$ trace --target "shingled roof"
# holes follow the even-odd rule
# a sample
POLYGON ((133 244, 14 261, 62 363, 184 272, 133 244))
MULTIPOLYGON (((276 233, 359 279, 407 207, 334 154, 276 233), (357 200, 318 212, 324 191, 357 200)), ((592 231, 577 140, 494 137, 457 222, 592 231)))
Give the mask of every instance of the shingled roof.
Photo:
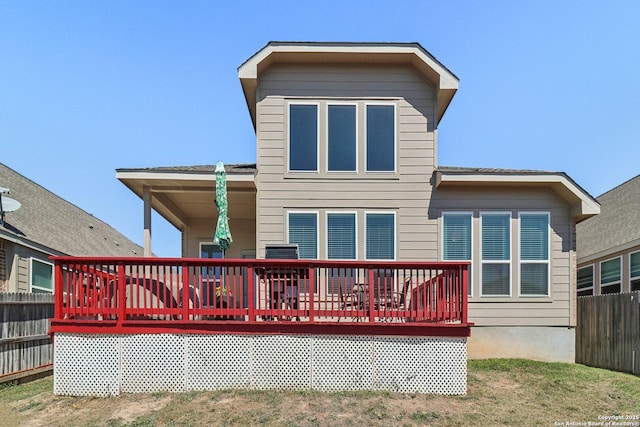
POLYGON ((6 214, 4 224, 0 225, 0 239, 5 239, 20 244, 37 248, 47 253, 59 255, 86 256, 143 256, 143 248, 130 240, 111 226, 58 196, 0 162, 0 186, 11 189, 10 197, 21 203, 20 209, 6 214))
POLYGON ((598 201, 601 205, 601 214, 577 225, 576 229, 577 237, 577 253, 579 259, 590 257, 606 251, 613 251, 636 242, 640 242, 640 175, 633 178, 597 197, 598 201))

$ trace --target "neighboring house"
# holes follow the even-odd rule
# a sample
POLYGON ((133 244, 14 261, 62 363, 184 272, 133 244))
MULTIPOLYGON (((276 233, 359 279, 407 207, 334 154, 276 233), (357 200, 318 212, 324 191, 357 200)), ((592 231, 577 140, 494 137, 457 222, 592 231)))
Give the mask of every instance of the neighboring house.
POLYGON ((21 203, 20 209, 5 213, 3 223, 0 223, 0 292, 53 292, 53 264, 48 257, 52 255, 92 256, 142 256, 143 248, 137 245, 106 223, 59 197, 0 162, 0 186, 11 191, 7 196, 21 203))
MULTIPOLYGON (((257 138, 256 165, 233 165, 227 168, 230 224, 234 241, 226 257, 264 258, 265 245, 273 243, 297 243, 302 258, 371 260, 470 261, 469 320, 475 323, 469 343, 469 357, 519 357, 574 362, 576 285, 575 224, 599 213, 599 204, 563 172, 445 167, 438 165, 438 125, 458 88, 458 78, 417 43, 301 43, 271 42, 239 67, 239 77, 257 138)), ((214 204, 214 166, 118 169, 115 176, 144 201, 145 251, 151 253, 151 208, 155 210, 182 232, 182 254, 186 257, 223 256, 211 241, 217 213, 214 204)), ((478 141, 491 149, 490 141, 478 141)))
POLYGON ((640 290, 640 174, 596 198, 601 205, 601 214, 576 226, 578 263, 578 296, 595 295, 636 291, 640 290))

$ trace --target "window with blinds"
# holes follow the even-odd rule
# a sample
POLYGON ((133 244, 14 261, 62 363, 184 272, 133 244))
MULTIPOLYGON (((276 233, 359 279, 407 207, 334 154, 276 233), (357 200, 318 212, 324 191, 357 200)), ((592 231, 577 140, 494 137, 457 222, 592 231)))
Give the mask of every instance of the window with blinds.
POLYGON ((585 267, 579 268, 577 274, 577 296, 586 296, 593 295, 594 285, 594 281, 593 264, 585 267))
MULTIPOLYGON (((443 260, 448 261, 472 261, 472 213, 454 213, 443 213, 443 260)), ((470 296, 472 293, 471 279, 472 275, 471 272, 468 276, 469 285, 468 290, 470 296)))
POLYGON ((53 264, 35 259, 31 258, 30 278, 31 292, 36 293, 53 293, 53 264))
POLYGON ((620 293, 621 289, 621 258, 617 257, 600 263, 600 294, 620 293))
POLYGON ((510 296, 511 283, 510 278, 511 262, 510 249, 511 245, 510 238, 510 213, 481 213, 481 255, 482 259, 481 276, 481 292, 483 296, 510 296))
POLYGON ((549 296, 549 215, 546 213, 522 213, 520 216, 520 295, 527 296, 549 296))
POLYGON ((318 228, 317 213, 313 212, 290 212, 288 215, 288 241, 289 243, 298 245, 298 250, 299 258, 304 259, 318 259, 318 228))
POLYGON ((630 291, 636 291, 640 290, 640 252, 630 253, 630 291))
POLYGON ((366 254, 365 252, 366 259, 373 260, 391 260, 395 259, 395 213, 366 213, 365 217, 366 225, 366 254))
POLYGON ((356 245, 356 213, 327 213, 327 259, 356 259, 357 250, 356 245))

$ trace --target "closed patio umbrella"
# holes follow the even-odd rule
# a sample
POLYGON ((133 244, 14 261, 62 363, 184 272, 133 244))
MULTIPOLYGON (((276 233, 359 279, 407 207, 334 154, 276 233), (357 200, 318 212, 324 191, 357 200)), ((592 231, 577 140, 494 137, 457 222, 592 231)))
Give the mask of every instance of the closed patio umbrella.
POLYGON ((214 238, 214 244, 218 245, 225 252, 230 246, 232 242, 232 238, 228 220, 228 207, 226 183, 226 174, 223 163, 220 160, 216 165, 215 173, 216 175, 216 196, 215 201, 218 211, 218 218, 214 238))

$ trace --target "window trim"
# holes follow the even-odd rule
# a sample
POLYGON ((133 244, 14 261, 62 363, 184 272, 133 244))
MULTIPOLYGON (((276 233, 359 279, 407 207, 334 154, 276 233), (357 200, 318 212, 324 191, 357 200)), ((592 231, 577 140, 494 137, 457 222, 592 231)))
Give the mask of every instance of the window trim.
POLYGON ((34 289, 43 293, 48 293, 55 294, 55 277, 54 264, 48 261, 45 261, 34 257, 30 257, 29 260, 30 261, 29 268, 29 292, 32 293, 34 292, 34 289), (47 265, 51 267, 51 289, 48 289, 36 286, 33 285, 33 265, 34 261, 47 265))
POLYGON ((518 271, 517 283, 518 285, 518 297, 535 298, 547 298, 551 296, 551 262, 552 254, 551 249, 552 247, 550 227, 551 229, 551 216, 549 211, 518 211, 518 242, 517 249, 518 271), (546 215, 547 219, 547 257, 546 261, 540 260, 523 260, 521 252, 522 238, 522 215, 546 215), (547 294, 526 294, 522 293, 522 285, 521 280, 522 268, 522 264, 542 264, 546 262, 547 268, 547 294))
POLYGON ((397 174, 398 170, 398 123, 397 102, 381 101, 365 101, 363 108, 364 110, 363 115, 364 119, 363 126, 363 131, 364 137, 363 141, 364 155, 364 164, 363 166, 365 174, 397 174), (367 156, 368 142, 367 128, 368 122, 368 113, 367 115, 368 106, 389 106, 393 107, 393 119, 394 127, 393 138, 394 136, 393 145, 393 164, 394 166, 392 170, 388 171, 369 170, 367 166, 368 160, 367 156))
POLYGON ((589 264, 581 267, 578 267, 576 271, 576 295, 580 292, 587 291, 591 291, 591 295, 595 295, 595 265, 593 264, 589 264), (585 269, 587 268, 591 268, 591 286, 581 288, 577 287, 579 286, 578 279, 579 281, 579 274, 580 270, 585 269))
POLYGON ((325 237, 324 241, 325 257, 328 260, 359 260, 359 250, 358 243, 359 239, 358 230, 358 216, 357 211, 353 210, 326 210, 325 213, 325 228, 324 226, 325 237), (347 258, 329 258, 329 223, 328 219, 330 214, 349 214, 353 215, 354 219, 354 242, 355 246, 354 250, 355 254, 355 257, 351 259, 347 258))
POLYGON ((513 213, 510 211, 480 211, 479 214, 479 266, 479 283, 480 297, 489 298, 513 298, 513 224, 513 213), (509 248, 508 252, 509 256, 509 260, 494 260, 484 261, 483 256, 483 241, 482 237, 483 223, 483 215, 507 215, 509 218, 509 229, 508 233, 509 239, 509 248), (483 277, 483 268, 484 264, 503 264, 506 262, 509 266, 509 294, 484 294, 483 277))
POLYGON ((468 292, 468 297, 473 297, 473 282, 474 252, 474 245, 475 241, 474 230, 474 211, 442 211, 440 217, 441 218, 439 230, 442 237, 439 242, 440 248, 439 246, 440 259, 443 261, 464 262, 468 262, 470 263, 468 271, 468 283, 469 287, 468 292), (470 260, 456 259, 445 259, 445 250, 444 246, 445 240, 445 229, 444 231, 445 224, 444 217, 447 215, 470 216, 470 260))
POLYGON ((320 150, 321 120, 321 107, 320 102, 316 101, 296 100, 288 100, 286 104, 286 169, 287 173, 300 174, 318 174, 320 171, 320 150), (291 133, 291 122, 290 124, 291 112, 290 110, 292 105, 316 106, 316 166, 314 170, 301 170, 291 169, 291 139, 290 141, 291 133))
POLYGON ((376 260, 383 261, 395 261, 397 258, 397 241, 398 243, 397 234, 397 216, 395 210, 365 210, 364 213, 364 260, 370 260, 367 256, 367 218, 369 214, 377 214, 392 215, 393 217, 394 232, 393 235, 393 258, 384 260, 378 259, 371 259, 372 261, 376 260))
POLYGON ((618 292, 613 293, 618 293, 622 292, 622 279, 623 261, 622 256, 616 256, 599 262, 599 275, 598 279, 599 289, 599 295, 603 295, 602 289, 605 287, 615 286, 617 284, 619 288, 618 292), (619 276, 618 280, 613 282, 607 283, 603 285, 602 280, 602 264, 611 261, 616 260, 617 258, 619 261, 619 276))
POLYGON ((319 211, 310 209, 311 210, 285 210, 285 219, 286 223, 285 226, 286 240, 289 245, 290 243, 290 214, 311 214, 315 215, 316 221, 316 239, 315 258, 316 260, 320 259, 320 230, 319 215, 319 211))
MULTIPOLYGON (((359 138, 359 103, 355 101, 327 100, 324 104, 325 126, 325 141, 326 146, 325 155, 325 165, 324 169, 327 174, 335 175, 336 174, 344 174, 355 175, 359 174, 359 145, 360 147, 359 138), (354 140, 355 148, 355 170, 330 170, 329 167, 329 109, 330 106, 355 106, 355 142, 354 140)), ((320 122, 318 131, 320 132, 320 122)))

